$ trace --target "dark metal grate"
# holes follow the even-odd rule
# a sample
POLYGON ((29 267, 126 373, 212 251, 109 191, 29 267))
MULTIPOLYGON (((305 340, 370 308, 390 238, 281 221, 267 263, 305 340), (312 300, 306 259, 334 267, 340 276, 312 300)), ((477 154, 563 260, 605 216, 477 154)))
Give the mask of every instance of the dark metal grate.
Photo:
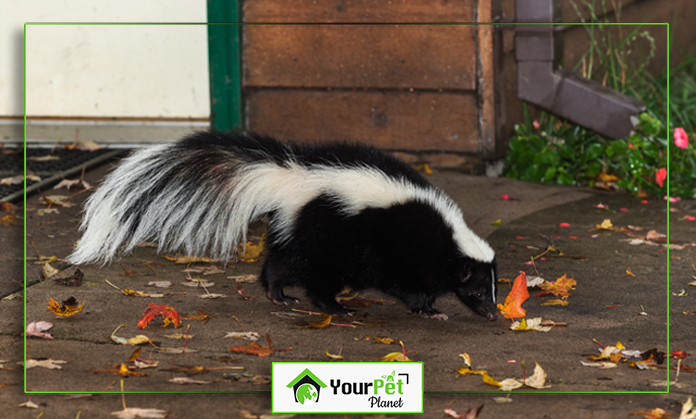
MULTIPOLYGON (((62 148, 57 148, 53 150, 46 148, 27 148, 27 172, 38 176, 43 180, 39 181, 27 180, 27 193, 43 188, 47 188, 68 176, 79 175, 84 167, 89 169, 127 151, 123 149, 111 149, 105 148, 93 151, 73 150, 62 148), (41 157, 49 155, 59 158, 54 160, 41 161, 29 160, 33 157, 41 157)), ((0 179, 17 176, 23 174, 23 152, 21 148, 3 148, 0 153, 0 179)), ((17 201, 22 197, 23 183, 13 185, 0 185, 0 201, 17 201)))

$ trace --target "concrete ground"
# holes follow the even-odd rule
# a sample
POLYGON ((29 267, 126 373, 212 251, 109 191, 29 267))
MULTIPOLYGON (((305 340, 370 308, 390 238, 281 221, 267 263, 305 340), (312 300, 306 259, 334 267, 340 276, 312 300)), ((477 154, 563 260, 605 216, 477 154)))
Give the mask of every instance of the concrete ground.
MULTIPOLYGON (((48 279, 26 289, 27 322, 50 321, 54 340, 28 338, 28 352, 31 359, 49 358, 67 361, 60 370, 27 369, 26 384, 30 391, 114 392, 79 398, 50 394, 23 395, 23 370, 16 365, 22 358, 22 299, 0 300, 0 387, 0 405, 6 407, 1 417, 36 418, 44 410, 47 417, 105 417, 122 408, 118 375, 92 372, 125 362, 135 348, 113 343, 109 336, 120 324, 124 325, 115 335, 128 338, 143 334, 167 348, 183 348, 184 341, 165 337, 189 329, 188 349, 198 351, 172 355, 144 345, 140 358, 159 361, 159 368, 143 370, 148 376, 124 378, 125 391, 153 392, 267 392, 270 386, 264 382, 273 361, 330 361, 324 352, 341 353, 346 361, 373 361, 401 347, 364 341, 364 336, 383 336, 403 341, 411 359, 425 363, 425 390, 429 392, 489 392, 493 394, 425 394, 425 412, 428 417, 443 417, 448 402, 460 413, 485 403, 481 418, 624 418, 634 411, 662 408, 676 413, 689 395, 696 395, 695 373, 671 371, 671 394, 616 394, 608 392, 665 391, 667 363, 648 370, 634 369, 626 361, 611 369, 590 368, 579 363, 598 353, 598 344, 615 345, 619 340, 627 349, 667 351, 668 296, 670 351, 696 352, 695 317, 687 314, 696 311, 696 289, 688 284, 696 273, 696 249, 692 246, 670 250, 671 289, 667 289, 667 255, 663 246, 629 243, 629 234, 645 236, 650 229, 666 234, 667 214, 664 200, 641 200, 621 195, 590 190, 438 172, 428 178, 460 204, 468 224, 491 244, 498 254, 499 276, 512 279, 521 271, 553 281, 565 273, 578 281, 566 306, 541 306, 552 297, 534 297, 538 289, 530 289, 531 298, 523 305, 528 316, 568 323, 547 333, 511 331, 507 318, 491 323, 474 315, 452 295, 439 298, 434 307, 449 315, 448 321, 427 320, 408 314, 401 303, 358 308, 358 320, 377 324, 311 330, 294 325, 321 319, 270 304, 258 283, 244 283, 244 295, 259 299, 242 299, 229 275, 258 274, 260 263, 224 266, 224 272, 202 277, 215 283, 208 291, 229 295, 223 299, 199 299, 204 290, 184 287, 186 265, 174 264, 151 248, 141 248, 106 267, 80 266, 85 275, 81 287, 63 287, 48 279), (541 392, 530 388, 513 391, 510 403, 497 404, 492 398, 506 395, 476 376, 461 376, 454 371, 464 365, 460 353, 469 353, 474 369, 484 369, 497 380, 530 374, 536 362, 546 371, 549 392, 591 392, 595 394, 516 394, 521 391, 541 392), (135 325, 149 303, 172 305, 179 313, 196 314, 199 309, 216 316, 208 321, 183 320, 183 328, 159 327, 160 319, 142 331, 135 325), (229 348, 247 342, 224 337, 227 332, 239 332, 243 330, 271 336, 273 348, 288 349, 266 358, 232 353, 229 348), (84 310, 73 317, 59 318, 46 309, 50 297, 61 302, 72 296, 85 303, 84 310), (158 299, 126 296, 106 283, 105 279, 122 289, 174 293, 158 299), (588 231, 609 218, 615 227, 636 226, 644 231, 588 231), (172 377, 187 377, 195 371, 189 367, 206 367, 204 371, 189 377, 208 383, 183 385, 169 382, 172 377), (148 281, 169 280, 175 285, 167 289, 147 288, 148 281), (550 244, 562 253, 550 251, 535 266, 525 263, 546 250, 550 244), (30 398, 39 409, 16 407, 30 398), (236 380, 230 376, 236 372, 254 375, 236 380), (499 228, 490 224, 501 219, 499 228), (223 367, 245 367, 237 371, 223 367)), ((70 276, 76 269, 61 262, 79 236, 77 229, 80 207, 90 191, 69 198, 74 207, 59 207, 57 212, 38 215, 45 207, 36 195, 27 199, 27 225, 28 243, 27 280, 41 279, 41 267, 32 260, 36 255, 57 257, 58 277, 70 276)), ((270 396, 263 394, 127 394, 127 406, 170 410, 177 417, 235 417, 246 406, 261 414, 270 412, 270 396)), ((18 290, 23 268, 22 225, 0 227, 1 296, 18 290)), ((696 213, 696 201, 679 201, 670 215, 671 238, 685 244, 696 240, 696 222, 679 219, 696 213)), ((108 165, 87 173, 86 180, 95 185, 111 169, 108 165)), ((389 296, 368 290, 362 296, 392 300, 389 296)), ((76 191, 50 190, 43 195, 73 195, 76 191)), ((696 358, 686 356, 681 365, 696 367, 696 358)), ((504 298, 511 286, 500 284, 499 298, 504 298)), ((302 298, 302 290, 288 290, 289 294, 302 298)), ((299 304, 298 309, 315 310, 311 305, 299 304)))

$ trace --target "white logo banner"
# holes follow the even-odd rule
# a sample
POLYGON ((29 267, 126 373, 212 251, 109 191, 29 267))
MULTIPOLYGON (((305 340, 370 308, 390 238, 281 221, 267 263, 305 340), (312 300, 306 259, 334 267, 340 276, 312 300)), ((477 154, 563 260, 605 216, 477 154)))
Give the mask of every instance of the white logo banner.
POLYGON ((272 413, 423 413, 423 364, 419 362, 402 362, 394 363, 376 362, 372 363, 286 362, 273 362, 272 367, 272 413))

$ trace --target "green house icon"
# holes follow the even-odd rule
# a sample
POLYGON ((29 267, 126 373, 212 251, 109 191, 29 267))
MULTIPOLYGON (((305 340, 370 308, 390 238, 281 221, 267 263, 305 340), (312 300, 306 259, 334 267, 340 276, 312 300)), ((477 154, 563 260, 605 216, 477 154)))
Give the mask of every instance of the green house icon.
POLYGON ((295 397, 295 401, 304 405, 310 402, 318 402, 320 390, 328 386, 325 384, 308 369, 305 369, 292 381, 287 386, 288 388, 292 387, 295 397))

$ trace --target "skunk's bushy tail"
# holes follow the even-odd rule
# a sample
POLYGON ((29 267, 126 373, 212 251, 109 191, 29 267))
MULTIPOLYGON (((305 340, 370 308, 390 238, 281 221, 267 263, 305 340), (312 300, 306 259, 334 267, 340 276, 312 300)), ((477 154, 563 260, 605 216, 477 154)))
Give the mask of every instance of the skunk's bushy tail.
POLYGON ((278 208, 278 197, 270 188, 268 175, 264 176, 262 171, 277 175, 274 181, 282 188, 283 180, 271 156, 284 154, 289 158, 290 152, 280 143, 263 136, 222 133, 197 133, 177 143, 155 146, 140 150, 121 162, 86 203, 81 229, 84 233, 76 249, 69 259, 74 264, 110 262, 117 253, 130 251, 142 241, 154 241, 160 244, 160 251, 181 251, 193 255, 207 255, 224 260, 231 258, 235 246, 246 241, 247 224, 258 216, 278 208))

